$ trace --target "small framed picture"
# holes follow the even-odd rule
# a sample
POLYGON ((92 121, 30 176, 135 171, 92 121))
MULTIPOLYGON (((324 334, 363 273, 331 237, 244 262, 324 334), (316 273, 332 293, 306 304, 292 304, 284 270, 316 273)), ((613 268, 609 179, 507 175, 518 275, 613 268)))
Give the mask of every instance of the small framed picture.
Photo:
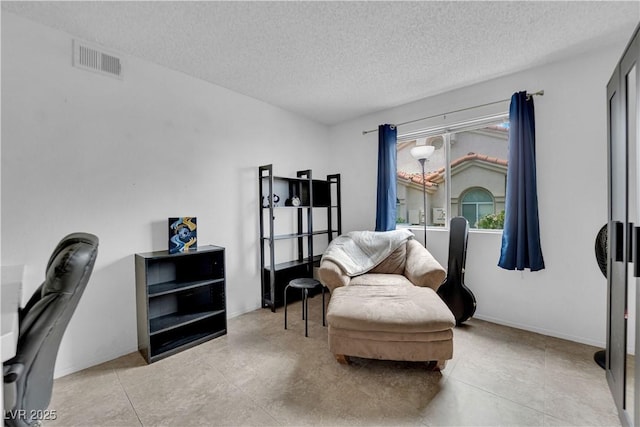
POLYGON ((173 253, 182 252, 197 248, 197 217, 173 217, 168 219, 168 227, 169 253, 173 253))

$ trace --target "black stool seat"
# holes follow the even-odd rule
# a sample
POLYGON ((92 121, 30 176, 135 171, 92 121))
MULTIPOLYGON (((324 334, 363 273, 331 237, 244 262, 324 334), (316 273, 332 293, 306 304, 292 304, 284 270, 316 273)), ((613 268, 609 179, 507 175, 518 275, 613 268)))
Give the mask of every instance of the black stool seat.
POLYGON ((321 285, 322 291, 322 318, 323 326, 326 326, 325 319, 325 288, 318 280, 311 278, 298 278, 290 281, 284 290, 284 305, 285 309, 284 318, 284 328, 287 329, 287 289, 292 288, 301 289, 302 295, 302 319, 305 320, 305 337, 308 337, 308 291, 321 285))
POLYGON ((298 278, 290 281, 288 285, 289 286, 296 288, 303 289, 312 289, 322 284, 318 280, 311 278, 298 278))

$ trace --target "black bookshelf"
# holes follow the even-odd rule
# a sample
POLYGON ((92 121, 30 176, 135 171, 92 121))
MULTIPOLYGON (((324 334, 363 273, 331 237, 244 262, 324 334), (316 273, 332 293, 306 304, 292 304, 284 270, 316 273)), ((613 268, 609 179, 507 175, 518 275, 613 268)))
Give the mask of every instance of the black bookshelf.
POLYGON ((226 334, 225 261, 225 249, 217 246, 205 246, 172 255, 165 251, 135 254, 138 337, 138 348, 149 364, 153 362, 222 335, 226 334))

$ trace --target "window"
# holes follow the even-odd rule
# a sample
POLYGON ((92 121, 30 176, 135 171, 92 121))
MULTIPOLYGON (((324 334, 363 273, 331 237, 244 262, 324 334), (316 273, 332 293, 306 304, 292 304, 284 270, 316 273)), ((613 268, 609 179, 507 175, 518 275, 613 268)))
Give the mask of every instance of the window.
POLYGON ((508 151, 508 122, 505 114, 500 119, 464 127, 463 123, 457 130, 446 133, 430 133, 428 129, 421 132, 413 132, 419 137, 409 137, 400 135, 397 150, 397 186, 398 190, 397 219, 398 227, 407 227, 426 224, 430 227, 446 227, 451 216, 464 216, 469 222, 471 228, 502 229, 504 220, 504 212, 508 151), (433 153, 425 163, 425 172, 423 176, 421 164, 411 156, 410 150, 417 145, 430 145, 434 147, 433 153), (423 189, 426 196, 426 216, 423 189))
POLYGON ((471 227, 477 228, 478 221, 484 217, 495 213, 494 201, 490 192, 482 188, 474 188, 465 192, 461 200, 461 215, 467 219, 471 227))

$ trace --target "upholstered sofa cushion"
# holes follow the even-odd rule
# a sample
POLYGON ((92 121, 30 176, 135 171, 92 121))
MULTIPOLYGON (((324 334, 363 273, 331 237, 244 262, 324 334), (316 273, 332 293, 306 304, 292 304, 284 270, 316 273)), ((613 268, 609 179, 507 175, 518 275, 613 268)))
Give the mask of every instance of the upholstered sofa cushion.
POLYGON ((407 253, 404 274, 415 286, 429 287, 436 292, 444 280, 446 276, 446 271, 439 262, 435 259, 431 253, 415 240, 409 240, 406 245, 407 249, 407 253))
POLYGON ((351 285, 335 289, 332 294, 327 316, 329 324, 334 328, 356 331, 383 332, 396 332, 404 334, 419 333, 427 333, 451 330, 455 325, 455 317, 434 290, 428 287, 422 287, 399 285, 363 285, 351 285))
POLYGON ((350 283, 351 277, 345 274, 337 264, 329 260, 323 260, 318 270, 318 276, 323 285, 327 287, 332 293, 335 288, 346 286, 350 283))
POLYGON ((349 286, 358 285, 379 286, 387 286, 391 285, 400 286, 414 286, 406 277, 401 274, 393 274, 371 273, 367 273, 350 279, 349 286))
POLYGON ((453 329, 443 330, 445 331, 411 333, 409 332, 387 332, 365 331, 342 329, 331 327, 331 334, 346 339, 354 339, 375 341, 391 343, 406 342, 418 342, 422 343, 427 342, 451 341, 453 337, 453 329))
POLYGON ((369 271, 369 273, 403 274, 405 269, 407 250, 407 246, 408 245, 404 244, 395 250, 386 258, 379 264, 369 271))

